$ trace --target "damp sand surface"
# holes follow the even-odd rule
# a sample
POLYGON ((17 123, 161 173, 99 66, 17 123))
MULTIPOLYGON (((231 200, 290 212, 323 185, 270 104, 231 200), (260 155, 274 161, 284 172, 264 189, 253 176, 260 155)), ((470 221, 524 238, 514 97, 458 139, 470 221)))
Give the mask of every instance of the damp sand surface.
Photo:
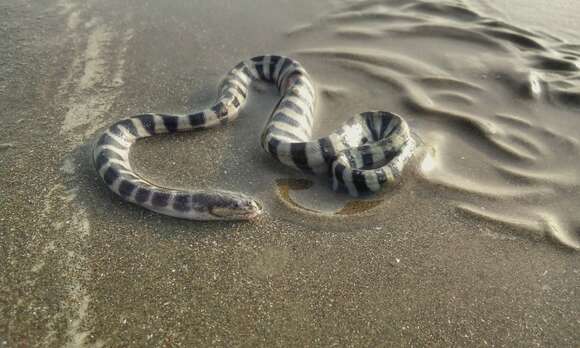
POLYGON ((580 42, 577 4, 563 0, 546 7, 542 1, 321 1, 111 1, 40 0, 30 4, 16 0, 0 5, 0 222, 0 347, 227 346, 576 346, 580 340, 580 161, 580 42), (257 83, 239 119, 223 128, 148 139, 136 145, 131 158, 140 174, 161 185, 179 188, 220 188, 243 191, 261 199, 267 208, 264 216, 250 223, 198 223, 167 218, 123 202, 101 185, 89 160, 90 143, 102 128, 122 117, 149 111, 183 113, 201 109, 212 103, 220 77, 241 59, 264 53, 287 54, 301 61, 315 80, 319 97, 315 133, 324 136, 357 112, 379 108, 396 112, 407 118, 420 145, 401 182, 383 193, 360 201, 330 192, 328 181, 300 175, 270 159, 257 145, 261 129, 276 100, 276 91, 257 83))

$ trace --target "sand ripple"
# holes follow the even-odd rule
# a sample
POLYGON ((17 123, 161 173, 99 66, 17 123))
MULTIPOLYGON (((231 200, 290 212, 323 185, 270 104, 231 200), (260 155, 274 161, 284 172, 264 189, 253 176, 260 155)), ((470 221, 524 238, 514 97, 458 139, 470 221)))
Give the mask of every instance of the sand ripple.
MULTIPOLYGON (((289 41, 296 45, 293 54, 312 64, 323 63, 325 75, 319 77, 322 103, 328 109, 338 102, 354 109, 365 102, 374 107, 392 110, 406 115, 424 144, 425 155, 417 165, 420 180, 437 188, 437 195, 445 195, 466 217, 490 220, 506 226, 506 232, 541 240, 552 240, 571 248, 580 249, 580 219, 576 218, 580 202, 580 119, 578 113, 580 106, 580 45, 484 16, 461 4, 436 1, 371 1, 350 2, 312 23, 302 25, 288 32, 289 41), (316 43, 316 47, 307 47, 306 43, 316 43)), ((320 134, 329 130, 341 121, 330 118, 322 127, 320 134)), ((369 207, 377 210, 376 200, 369 207)))

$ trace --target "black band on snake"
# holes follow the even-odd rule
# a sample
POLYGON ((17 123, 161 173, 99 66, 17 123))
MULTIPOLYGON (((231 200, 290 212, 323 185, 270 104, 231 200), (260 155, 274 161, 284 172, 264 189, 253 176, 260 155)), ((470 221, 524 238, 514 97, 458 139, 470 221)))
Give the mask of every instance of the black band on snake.
POLYGON ((208 190, 187 191, 164 188, 147 181, 134 172, 129 161, 129 152, 132 144, 139 139, 159 134, 180 132, 216 126, 235 119, 246 102, 250 83, 254 80, 262 80, 276 85, 281 96, 261 136, 261 146, 276 159, 286 165, 307 173, 328 175, 331 179, 333 190, 345 191, 354 197, 380 191, 384 186, 395 181, 414 152, 415 144, 407 124, 401 117, 393 113, 382 111, 363 112, 350 119, 328 136, 317 139, 311 139, 316 91, 307 73, 300 63, 290 58, 272 55, 254 57, 237 65, 226 75, 219 88, 219 94, 215 105, 206 110, 186 115, 150 114, 138 115, 118 121, 104 131, 95 144, 93 155, 96 170, 110 189, 125 200, 165 215, 194 220, 242 220, 254 218, 263 211, 257 200, 242 194, 228 191, 208 190))

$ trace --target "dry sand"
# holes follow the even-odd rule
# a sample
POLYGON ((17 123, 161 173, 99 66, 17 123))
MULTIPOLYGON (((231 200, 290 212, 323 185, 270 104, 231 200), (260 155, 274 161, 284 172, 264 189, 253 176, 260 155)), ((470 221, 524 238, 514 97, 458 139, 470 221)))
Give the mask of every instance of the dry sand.
POLYGON ((0 242, 0 347, 171 346, 576 346, 580 340, 580 234, 579 80, 580 39, 573 29, 574 5, 560 0, 545 13, 551 24, 540 23, 526 4, 470 0, 465 7, 418 1, 267 1, 137 1, 12 0, 0 7, 0 242), (317 135, 326 134, 355 113, 370 109, 393 110, 406 116, 422 145, 400 185, 370 200, 356 201, 330 192, 326 181, 304 177, 274 162, 257 146, 261 127, 276 100, 274 91, 261 85, 252 92, 249 105, 236 122, 216 130, 149 139, 136 146, 132 159, 140 173, 158 183, 175 187, 215 187, 245 191, 265 201, 267 214, 253 223, 198 223, 167 218, 122 202, 100 183, 89 161, 90 143, 101 128, 122 117, 147 111, 184 113, 210 104, 221 75, 241 59, 264 53, 288 54, 302 61, 316 81, 319 94, 317 135), (554 13, 559 8, 563 19, 561 26, 554 13))

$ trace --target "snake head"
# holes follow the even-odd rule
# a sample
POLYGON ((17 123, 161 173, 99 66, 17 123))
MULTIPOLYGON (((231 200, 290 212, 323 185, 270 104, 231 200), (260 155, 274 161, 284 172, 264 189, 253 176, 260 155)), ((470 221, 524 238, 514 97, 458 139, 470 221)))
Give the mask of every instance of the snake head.
POLYGON ((222 192, 219 196, 215 197, 208 202, 208 211, 212 218, 218 220, 248 220, 258 217, 262 212, 261 204, 257 200, 239 193, 227 192, 222 192))

